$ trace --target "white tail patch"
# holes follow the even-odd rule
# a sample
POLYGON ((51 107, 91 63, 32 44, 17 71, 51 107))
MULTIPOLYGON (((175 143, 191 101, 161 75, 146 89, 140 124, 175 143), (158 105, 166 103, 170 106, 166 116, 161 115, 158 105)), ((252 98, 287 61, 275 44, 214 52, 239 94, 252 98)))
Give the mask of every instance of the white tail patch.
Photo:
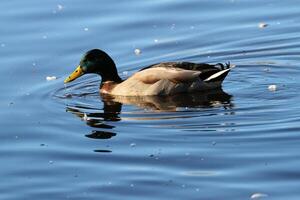
POLYGON ((235 65, 233 65, 228 68, 229 69, 222 70, 212 75, 203 81, 207 82, 211 81, 211 80, 216 78, 231 70, 231 69, 235 67, 235 65))

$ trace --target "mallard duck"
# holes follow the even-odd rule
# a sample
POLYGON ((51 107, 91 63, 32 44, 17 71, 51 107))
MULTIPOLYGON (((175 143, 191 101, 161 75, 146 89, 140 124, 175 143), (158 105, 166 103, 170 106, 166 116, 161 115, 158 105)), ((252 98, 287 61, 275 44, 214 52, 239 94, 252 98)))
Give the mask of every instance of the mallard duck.
POLYGON ((74 72, 65 79, 64 83, 70 82, 85 74, 92 73, 100 75, 102 78, 100 88, 100 93, 105 94, 127 96, 164 95, 162 96, 182 93, 216 89, 221 87, 221 84, 229 72, 234 67, 229 64, 223 64, 219 63, 214 65, 202 63, 180 62, 167 62, 151 65, 140 70, 127 79, 123 81, 118 74, 116 66, 112 58, 108 54, 101 50, 97 49, 93 49, 84 54, 79 65, 74 72))

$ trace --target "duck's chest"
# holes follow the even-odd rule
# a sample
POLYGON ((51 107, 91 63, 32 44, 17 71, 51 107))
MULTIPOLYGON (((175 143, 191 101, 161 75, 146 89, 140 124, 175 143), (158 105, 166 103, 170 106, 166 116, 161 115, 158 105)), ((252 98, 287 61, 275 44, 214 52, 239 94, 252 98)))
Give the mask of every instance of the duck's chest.
POLYGON ((116 86, 117 84, 111 81, 108 81, 101 83, 100 89, 100 93, 107 94, 111 94, 111 93, 116 86))

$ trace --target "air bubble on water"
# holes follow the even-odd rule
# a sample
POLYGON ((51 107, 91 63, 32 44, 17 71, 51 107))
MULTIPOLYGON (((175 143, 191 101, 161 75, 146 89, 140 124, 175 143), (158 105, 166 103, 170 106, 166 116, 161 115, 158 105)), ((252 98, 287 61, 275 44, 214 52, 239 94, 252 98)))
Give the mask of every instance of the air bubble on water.
POLYGON ((63 10, 64 6, 63 8, 63 5, 59 4, 57 6, 57 10, 59 10, 59 11, 63 10))
POLYGON ((174 30, 176 26, 176 24, 172 24, 171 26, 171 30, 174 30))

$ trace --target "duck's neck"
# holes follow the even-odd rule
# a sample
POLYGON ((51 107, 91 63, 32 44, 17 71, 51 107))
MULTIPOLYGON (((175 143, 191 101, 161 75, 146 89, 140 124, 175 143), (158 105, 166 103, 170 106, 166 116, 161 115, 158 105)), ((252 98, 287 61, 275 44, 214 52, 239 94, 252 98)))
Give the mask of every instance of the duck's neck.
POLYGON ((99 74, 102 78, 101 84, 105 82, 109 81, 113 82, 118 83, 122 82, 122 79, 119 77, 116 66, 112 59, 110 59, 110 63, 107 65, 110 66, 105 69, 107 70, 102 70, 99 74))
POLYGON ((122 79, 119 77, 116 66, 114 65, 113 65, 109 68, 110 70, 103 72, 100 74, 102 78, 101 77, 100 92, 103 93, 107 93, 109 94, 113 89, 116 85, 122 82, 122 79))
POLYGON ((101 78, 102 76, 101 80, 101 84, 105 82, 111 82, 118 83, 122 82, 122 80, 119 76, 117 72, 113 73, 105 74, 100 74, 101 78))

